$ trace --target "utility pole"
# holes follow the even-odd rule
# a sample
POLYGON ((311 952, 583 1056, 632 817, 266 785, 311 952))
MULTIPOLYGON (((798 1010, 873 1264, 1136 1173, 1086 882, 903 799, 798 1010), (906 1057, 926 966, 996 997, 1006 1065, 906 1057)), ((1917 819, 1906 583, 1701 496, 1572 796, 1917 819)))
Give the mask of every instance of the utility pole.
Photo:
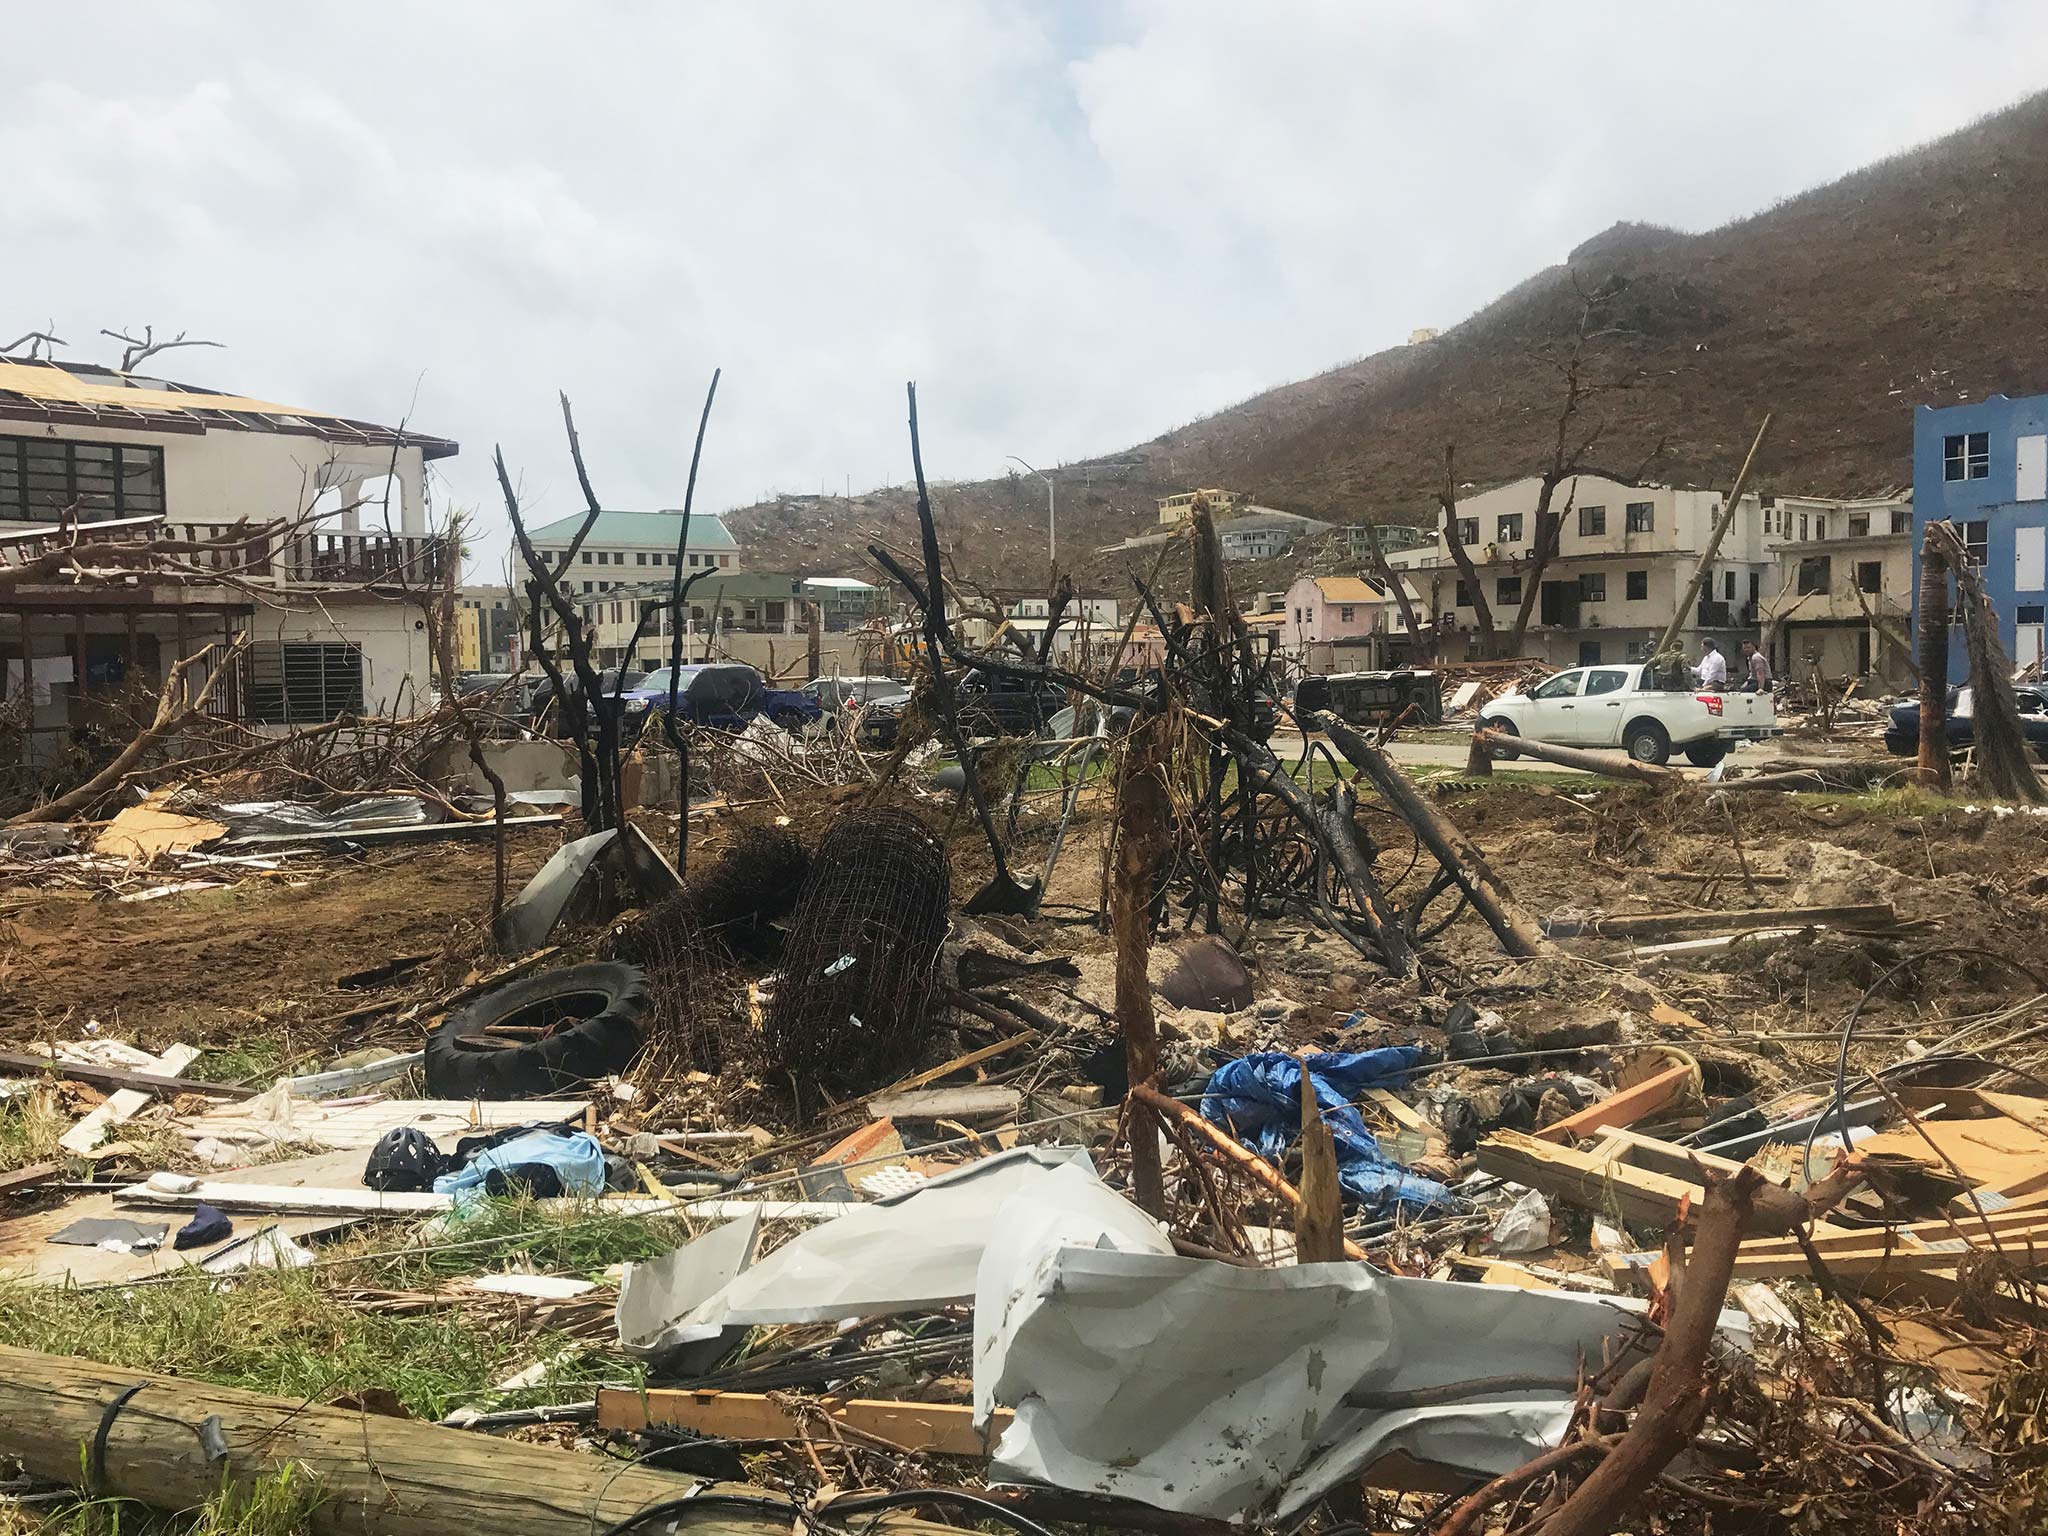
POLYGON ((1020 457, 1009 454, 1008 459, 1020 465, 1030 473, 1043 481, 1047 487, 1048 505, 1048 542, 1049 562, 1056 570, 1056 531, 1054 482, 1051 477, 1040 471, 1020 457))

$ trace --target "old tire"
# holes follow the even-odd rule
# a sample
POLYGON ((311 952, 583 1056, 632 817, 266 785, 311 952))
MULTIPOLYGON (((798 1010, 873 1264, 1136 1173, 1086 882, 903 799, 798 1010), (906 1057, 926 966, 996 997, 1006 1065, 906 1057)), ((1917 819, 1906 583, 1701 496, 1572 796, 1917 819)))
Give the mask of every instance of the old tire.
POLYGON ((1682 750, 1687 761, 1694 766, 1702 768, 1712 768, 1721 762, 1728 754, 1728 747, 1717 740, 1707 740, 1687 744, 1682 750))
POLYGON ((1638 762, 1662 766, 1668 761, 1671 749, 1668 733, 1658 720, 1647 717, 1629 722, 1623 734, 1623 745, 1630 758, 1638 762))
MULTIPOLYGON (((1499 718, 1481 718, 1480 728, 1492 730, 1501 735, 1510 737, 1519 735, 1518 729, 1510 720, 1499 718)), ((1494 761, 1511 761, 1517 758, 1520 753, 1512 746, 1495 746, 1490 749, 1490 754, 1494 761)))
POLYGON ((645 974, 636 966, 606 962, 574 966, 519 980, 490 992, 453 1014, 429 1039, 423 1052, 426 1086, 430 1096, 447 1098, 519 1099, 556 1093, 627 1068, 639 1052, 652 1007, 645 974))

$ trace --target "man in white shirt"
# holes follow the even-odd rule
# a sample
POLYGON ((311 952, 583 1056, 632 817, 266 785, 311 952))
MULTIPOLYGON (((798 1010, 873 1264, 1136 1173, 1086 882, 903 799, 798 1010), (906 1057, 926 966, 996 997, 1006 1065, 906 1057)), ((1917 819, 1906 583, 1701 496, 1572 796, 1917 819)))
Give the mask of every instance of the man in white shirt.
POLYGON ((1693 668, 1701 687, 1725 687, 1727 675, 1727 665, 1714 640, 1706 639, 1700 661, 1693 668))

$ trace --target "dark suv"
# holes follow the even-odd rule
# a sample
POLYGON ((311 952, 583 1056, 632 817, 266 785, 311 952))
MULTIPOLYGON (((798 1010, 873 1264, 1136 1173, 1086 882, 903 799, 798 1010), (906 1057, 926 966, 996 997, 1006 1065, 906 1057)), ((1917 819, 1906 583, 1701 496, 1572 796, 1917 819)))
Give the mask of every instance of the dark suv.
POLYGON ((974 670, 963 676, 958 688, 957 704, 962 730, 975 735, 1037 735, 1043 731, 1049 719, 1067 704, 1065 688, 1043 679, 1029 679, 974 670))

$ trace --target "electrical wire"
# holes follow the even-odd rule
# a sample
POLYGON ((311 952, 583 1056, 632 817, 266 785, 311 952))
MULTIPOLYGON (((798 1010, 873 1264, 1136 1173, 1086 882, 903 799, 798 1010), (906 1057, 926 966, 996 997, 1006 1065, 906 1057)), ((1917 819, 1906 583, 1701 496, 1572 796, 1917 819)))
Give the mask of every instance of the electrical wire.
POLYGON ((921 1487, 867 1495, 855 1495, 833 1500, 829 1508, 835 1512, 862 1513, 873 1512, 874 1518, 860 1528, 864 1536, 878 1522, 882 1514, 892 1509, 929 1504, 951 1505, 1006 1524, 1027 1536, 1054 1536, 1048 1528, 1001 1503, 961 1489, 938 1487, 921 1487))
POLYGON ((650 1504, 599 1532, 596 1536, 622 1536, 652 1521, 690 1512, 694 1509, 715 1507, 744 1508, 785 1518, 793 1517, 809 1530, 817 1529, 809 1509, 796 1501, 762 1496, 711 1492, 698 1492, 650 1504))

